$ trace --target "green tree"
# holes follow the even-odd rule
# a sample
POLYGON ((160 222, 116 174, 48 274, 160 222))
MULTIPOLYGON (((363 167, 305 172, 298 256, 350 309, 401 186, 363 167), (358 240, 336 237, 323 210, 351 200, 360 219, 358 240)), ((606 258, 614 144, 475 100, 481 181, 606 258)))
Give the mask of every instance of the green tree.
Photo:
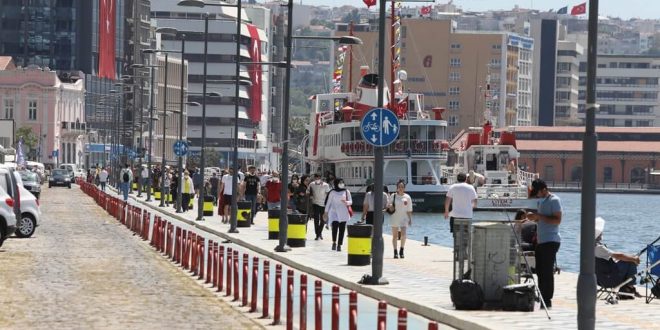
POLYGON ((18 142, 22 137, 24 148, 24 153, 28 159, 34 160, 36 157, 36 148, 39 142, 38 136, 33 132, 31 127, 24 126, 16 130, 15 135, 15 141, 18 142))

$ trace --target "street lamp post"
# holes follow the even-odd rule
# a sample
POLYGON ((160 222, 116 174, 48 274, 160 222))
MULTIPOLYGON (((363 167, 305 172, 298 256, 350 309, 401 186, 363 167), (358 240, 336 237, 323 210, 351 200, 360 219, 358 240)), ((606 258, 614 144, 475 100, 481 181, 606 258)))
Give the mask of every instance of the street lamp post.
POLYGON ((160 191, 161 198, 159 206, 164 208, 167 197, 164 195, 165 189, 165 179, 167 174, 165 169, 166 167, 166 138, 167 106, 168 72, 168 57, 169 53, 166 52, 165 55, 164 77, 163 110, 162 131, 163 135, 162 148, 161 171, 161 186, 160 191))
MULTIPOLYGON (((186 35, 181 33, 181 60, 180 95, 180 102, 179 125, 179 141, 183 141, 184 111, 184 90, 185 68, 184 56, 185 52, 185 41, 186 35)), ((176 212, 181 214, 182 210, 182 184, 178 184, 177 187, 176 212)), ((180 181, 183 176, 183 156, 179 156, 177 165, 178 167, 178 177, 180 181)))
POLYGON ((153 140, 154 110, 154 70, 156 68, 152 65, 150 65, 151 73, 150 81, 149 112, 149 138, 148 157, 147 164, 148 162, 147 191, 147 202, 151 201, 152 173, 152 150, 153 140))
MULTIPOLYGON (((208 58, 208 37, 209 17, 209 13, 204 13, 204 43, 203 66, 202 109, 201 145, 200 160, 200 174, 202 177, 202 185, 204 180, 205 170, 205 155, 204 148, 206 140, 206 125, 205 120, 206 116, 207 82, 206 82, 208 58)), ((202 192, 204 190, 200 188, 200 195, 198 199, 198 215, 196 219, 198 221, 203 221, 203 209, 204 197, 202 192)))

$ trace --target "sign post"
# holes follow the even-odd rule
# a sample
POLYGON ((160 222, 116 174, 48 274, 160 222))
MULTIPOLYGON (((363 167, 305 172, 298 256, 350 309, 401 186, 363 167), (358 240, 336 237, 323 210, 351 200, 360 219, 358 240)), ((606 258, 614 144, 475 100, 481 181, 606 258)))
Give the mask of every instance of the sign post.
POLYGON ((374 146, 375 154, 375 161, 374 165, 375 173, 375 182, 373 192, 374 207, 373 234, 371 247, 372 253, 372 273, 370 277, 367 275, 361 281, 362 284, 383 285, 389 282, 382 276, 383 270, 383 256, 384 244, 382 235, 383 215, 382 195, 383 191, 383 148, 391 144, 398 138, 400 130, 399 120, 395 114, 388 109, 382 108, 375 108, 368 111, 361 121, 360 129, 363 139, 368 143, 374 146))
POLYGON ((173 150, 175 154, 177 157, 181 157, 185 156, 188 152, 188 145, 185 141, 181 140, 177 140, 173 145, 173 150))

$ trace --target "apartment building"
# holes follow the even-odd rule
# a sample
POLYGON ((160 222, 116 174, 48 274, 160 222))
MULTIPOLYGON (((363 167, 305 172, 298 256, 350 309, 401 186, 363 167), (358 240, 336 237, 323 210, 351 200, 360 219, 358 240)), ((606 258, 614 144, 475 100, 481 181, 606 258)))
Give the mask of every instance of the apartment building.
MULTIPOLYGON (((436 20, 404 18, 402 22, 401 39, 401 68, 407 72, 407 80, 403 82, 403 90, 424 94, 425 109, 429 110, 435 107, 446 107, 445 117, 448 121, 448 132, 451 137, 465 128, 481 125, 489 112, 491 120, 499 127, 531 124, 533 65, 532 53, 534 46, 533 39, 514 33, 506 32, 458 31, 456 23, 451 20, 436 20)), ((359 66, 368 65, 374 72, 377 67, 378 55, 377 43, 378 27, 375 20, 368 23, 354 26, 354 34, 365 42, 362 46, 354 46, 353 72, 359 72, 359 66)), ((335 35, 348 35, 348 26, 344 24, 337 24, 335 35)), ((357 85, 359 77, 353 76, 353 86, 357 85)), ((386 63, 390 63, 390 53, 386 51, 386 63)), ((389 67, 385 79, 389 82, 389 67)))
POLYGON ((554 117, 554 125, 559 126, 574 126, 580 124, 577 114, 578 110, 579 69, 580 62, 579 57, 583 55, 584 51, 583 47, 574 42, 561 40, 557 42, 557 62, 556 71, 554 117))
MULTIPOLYGON (((621 127, 647 127, 660 126, 660 109, 658 105, 660 101, 660 57, 654 56, 628 55, 599 55, 597 73, 597 102, 600 106, 596 116, 596 125, 600 126, 621 127)), ((579 74, 579 93, 578 118, 584 122, 585 118, 586 83, 586 57, 582 56, 580 61, 579 74)))

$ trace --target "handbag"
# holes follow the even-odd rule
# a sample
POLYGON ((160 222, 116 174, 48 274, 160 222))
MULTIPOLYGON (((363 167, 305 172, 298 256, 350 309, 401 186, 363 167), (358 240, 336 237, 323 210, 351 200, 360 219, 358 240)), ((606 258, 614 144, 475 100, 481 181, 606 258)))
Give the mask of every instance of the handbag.
POLYGON ((392 195, 392 204, 391 209, 389 206, 386 210, 387 213, 391 215, 395 213, 396 209, 395 207, 395 203, 396 193, 392 195))
MULTIPOLYGON (((354 213, 351 205, 349 205, 347 206, 348 212, 350 217, 353 217, 354 213)), ((346 198, 348 201, 348 191, 346 191, 346 198)))

